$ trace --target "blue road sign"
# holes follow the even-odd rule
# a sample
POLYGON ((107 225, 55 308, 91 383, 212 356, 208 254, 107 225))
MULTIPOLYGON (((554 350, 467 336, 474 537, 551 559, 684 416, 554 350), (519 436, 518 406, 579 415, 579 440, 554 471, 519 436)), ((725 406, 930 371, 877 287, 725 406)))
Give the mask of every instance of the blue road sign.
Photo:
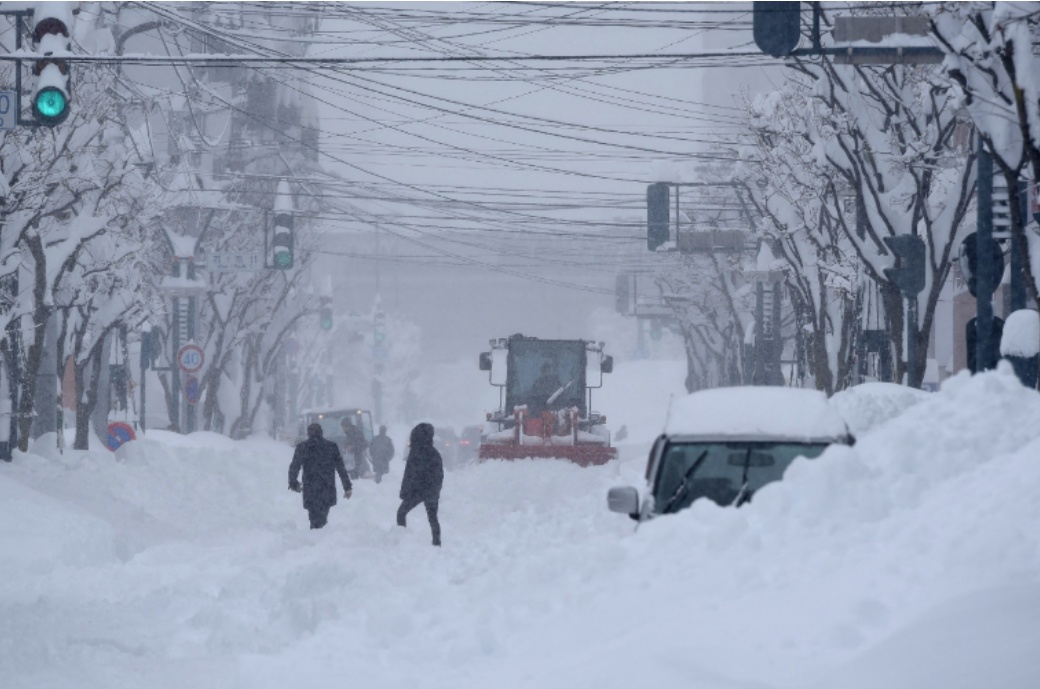
POLYGON ((200 399, 201 393, 199 379, 192 375, 186 377, 184 388, 185 400, 189 405, 197 405, 200 399))
POLYGON ((108 425, 107 430, 106 447, 112 451, 116 450, 123 444, 135 439, 135 434, 131 426, 123 422, 113 422, 108 425))

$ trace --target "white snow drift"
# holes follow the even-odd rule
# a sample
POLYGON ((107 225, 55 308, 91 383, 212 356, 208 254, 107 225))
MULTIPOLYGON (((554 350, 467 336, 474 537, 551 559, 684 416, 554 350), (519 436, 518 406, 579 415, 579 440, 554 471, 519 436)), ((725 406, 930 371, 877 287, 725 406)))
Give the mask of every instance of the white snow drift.
POLYGON ((1040 433, 1040 398, 1004 370, 972 378, 961 376, 892 417, 867 424, 855 447, 833 447, 817 460, 793 464, 784 482, 763 488, 746 509, 721 509, 708 502, 640 526, 605 509, 607 487, 641 480, 638 461, 587 469, 552 461, 492 462, 447 474, 442 503, 445 548, 433 549, 422 510, 412 513, 407 531, 393 525, 400 460, 388 484, 360 483, 353 499, 334 508, 327 529, 311 533, 297 495, 285 490, 290 448, 260 438, 237 443, 205 433, 186 438, 156 431, 120 452, 25 455, 0 469, 0 675, 4 688, 261 688, 297 686, 561 688, 606 687, 920 687, 1018 689, 1040 677, 1040 433))

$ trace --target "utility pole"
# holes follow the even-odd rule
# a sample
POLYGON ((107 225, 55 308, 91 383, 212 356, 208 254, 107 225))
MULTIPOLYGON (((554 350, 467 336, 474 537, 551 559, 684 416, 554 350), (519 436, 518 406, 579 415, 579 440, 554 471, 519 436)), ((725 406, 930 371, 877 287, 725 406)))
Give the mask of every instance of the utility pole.
POLYGON ((975 341, 975 372, 980 372, 994 367, 998 359, 999 342, 995 342, 992 295, 1001 276, 995 274, 996 266, 992 260, 992 253, 989 249, 993 241, 993 160, 980 134, 978 138, 978 182, 977 189, 978 199, 976 241, 976 263, 975 272, 976 296, 975 341))

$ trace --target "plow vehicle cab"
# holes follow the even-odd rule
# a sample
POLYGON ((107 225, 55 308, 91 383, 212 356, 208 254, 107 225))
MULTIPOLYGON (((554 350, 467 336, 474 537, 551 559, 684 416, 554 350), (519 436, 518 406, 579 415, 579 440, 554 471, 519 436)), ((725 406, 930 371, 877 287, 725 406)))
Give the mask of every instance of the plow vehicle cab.
POLYGON ((613 358, 603 354, 603 344, 581 340, 545 340, 518 335, 491 341, 491 351, 480 354, 480 369, 489 371, 490 383, 500 388, 500 408, 488 414, 489 430, 482 439, 478 459, 563 458, 583 466, 603 464, 617 456, 617 450, 611 446, 604 416, 591 410, 591 390, 602 386, 602 374, 612 372, 613 358))

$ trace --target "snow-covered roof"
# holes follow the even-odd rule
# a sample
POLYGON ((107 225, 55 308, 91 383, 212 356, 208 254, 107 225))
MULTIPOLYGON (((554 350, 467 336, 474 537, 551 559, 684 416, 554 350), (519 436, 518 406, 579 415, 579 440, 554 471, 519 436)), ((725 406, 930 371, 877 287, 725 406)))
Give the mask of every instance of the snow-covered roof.
POLYGON ((719 438, 755 438, 762 437, 800 441, 837 441, 849 436, 846 424, 836 411, 830 407, 826 396, 821 391, 798 388, 745 386, 712 389, 699 391, 674 401, 666 423, 665 434, 674 435, 719 438))

